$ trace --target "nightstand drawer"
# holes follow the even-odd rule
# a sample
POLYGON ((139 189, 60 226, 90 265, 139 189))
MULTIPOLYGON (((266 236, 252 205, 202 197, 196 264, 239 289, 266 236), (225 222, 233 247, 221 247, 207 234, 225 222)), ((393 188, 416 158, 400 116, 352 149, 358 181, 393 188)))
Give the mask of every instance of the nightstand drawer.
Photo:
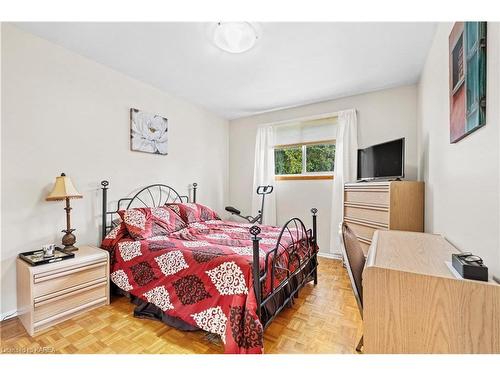
POLYGON ((36 274, 34 277, 34 289, 33 294, 34 298, 63 290, 77 285, 86 283, 103 278, 107 276, 107 261, 100 261, 98 262, 72 268, 64 268, 44 273, 36 274))
POLYGON ((107 281, 101 281, 96 284, 87 286, 81 289, 74 290, 68 293, 62 294, 55 297, 43 300, 39 302, 35 301, 34 310, 34 322, 39 322, 43 320, 57 315, 94 301, 106 299, 107 293, 107 281))

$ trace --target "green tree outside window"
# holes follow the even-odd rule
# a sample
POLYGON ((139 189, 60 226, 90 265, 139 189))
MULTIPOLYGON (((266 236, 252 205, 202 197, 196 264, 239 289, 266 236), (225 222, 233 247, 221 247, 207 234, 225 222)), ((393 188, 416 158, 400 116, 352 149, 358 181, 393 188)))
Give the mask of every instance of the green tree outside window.
POLYGON ((299 145, 279 147, 275 148, 275 175, 282 175, 299 174, 310 173, 322 173, 333 172, 334 168, 335 150, 335 144, 330 142, 322 144, 299 145))
POLYGON ((306 146, 306 172, 331 172, 334 170, 335 144, 321 144, 317 145, 312 145, 306 146))

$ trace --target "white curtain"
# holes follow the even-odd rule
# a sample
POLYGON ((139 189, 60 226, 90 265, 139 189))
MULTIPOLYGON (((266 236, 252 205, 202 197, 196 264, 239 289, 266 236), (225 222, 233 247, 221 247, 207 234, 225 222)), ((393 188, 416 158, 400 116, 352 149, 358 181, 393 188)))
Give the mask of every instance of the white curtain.
POLYGON ((338 112, 338 124, 336 140, 336 147, 334 167, 333 194, 331 216, 330 245, 330 251, 335 254, 341 254, 340 241, 338 234, 339 226, 343 219, 344 191, 344 183, 350 182, 356 180, 357 166, 357 152, 358 148, 357 135, 357 124, 356 109, 349 110, 338 112))
POLYGON ((263 220, 263 224, 270 225, 276 225, 276 192, 274 168, 274 158, 275 130, 273 126, 264 126, 257 129, 257 133, 255 147, 255 154, 252 203, 252 215, 256 215, 261 206, 261 196, 256 194, 257 187, 261 185, 271 185, 275 187, 274 192, 265 196, 265 204, 263 220))

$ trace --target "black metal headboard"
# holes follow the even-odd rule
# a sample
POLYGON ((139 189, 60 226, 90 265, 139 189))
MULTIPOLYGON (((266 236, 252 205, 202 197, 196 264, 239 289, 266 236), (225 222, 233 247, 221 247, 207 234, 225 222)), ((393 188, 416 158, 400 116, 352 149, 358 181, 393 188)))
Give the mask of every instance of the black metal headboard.
MULTIPOLYGON (((101 181, 102 191, 102 217, 101 240, 106 236, 109 231, 115 227, 113 220, 113 215, 116 215, 120 209, 127 209, 137 207, 158 207, 169 203, 184 202, 189 202, 189 197, 186 195, 181 195, 174 189, 168 185, 160 184, 155 184, 147 186, 138 191, 133 197, 122 198, 117 201, 116 211, 108 211, 107 206, 107 192, 109 184, 109 181, 104 180, 101 181)), ((192 196, 192 202, 196 203, 196 197, 197 183, 193 183, 192 186, 193 191, 192 196)))

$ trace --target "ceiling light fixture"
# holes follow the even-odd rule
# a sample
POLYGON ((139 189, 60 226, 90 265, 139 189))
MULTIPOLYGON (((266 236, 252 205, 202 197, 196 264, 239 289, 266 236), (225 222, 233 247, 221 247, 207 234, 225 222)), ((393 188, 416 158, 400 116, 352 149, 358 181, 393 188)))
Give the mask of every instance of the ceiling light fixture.
POLYGON ((217 47, 227 52, 234 53, 242 53, 251 49, 255 44, 258 37, 256 30, 253 25, 247 22, 219 22, 215 28, 213 38, 217 47))

